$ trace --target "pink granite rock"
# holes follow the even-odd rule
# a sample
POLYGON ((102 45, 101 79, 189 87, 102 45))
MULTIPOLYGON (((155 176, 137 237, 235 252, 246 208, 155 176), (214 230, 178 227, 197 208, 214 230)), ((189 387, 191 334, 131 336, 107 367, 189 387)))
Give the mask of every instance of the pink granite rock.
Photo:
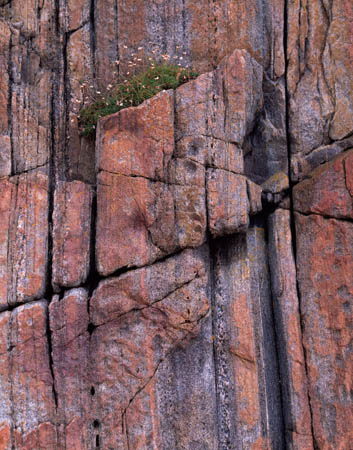
POLYGON ((92 189, 87 185, 79 181, 72 182, 59 182, 55 193, 54 202, 53 225, 53 257, 52 282, 55 288, 64 287, 72 287, 81 285, 85 283, 88 273, 90 265, 91 214, 92 202, 92 189))

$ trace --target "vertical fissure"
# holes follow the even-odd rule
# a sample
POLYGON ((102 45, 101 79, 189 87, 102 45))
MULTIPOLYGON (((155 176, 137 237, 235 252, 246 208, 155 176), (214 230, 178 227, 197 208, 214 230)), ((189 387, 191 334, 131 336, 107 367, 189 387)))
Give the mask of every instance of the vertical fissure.
MULTIPOLYGON (((290 94, 288 84, 288 75, 289 57, 288 53, 289 37, 289 11, 288 13, 289 4, 288 0, 284 0, 284 24, 283 41, 285 64, 284 82, 285 84, 285 120, 287 149, 288 169, 289 189, 289 202, 290 206, 289 210, 290 214, 290 226, 292 242, 292 249, 295 266, 296 276, 296 288, 298 300, 299 312, 299 318, 301 338, 304 360, 304 368, 307 385, 308 404, 309 408, 311 431, 313 443, 315 449, 319 448, 316 442, 315 437, 313 423, 313 414, 310 394, 308 373, 307 354, 303 340, 304 332, 304 327, 302 309, 302 302, 298 278, 297 267, 298 267, 297 262, 298 257, 297 252, 297 239, 295 223, 294 204, 293 188, 294 184, 292 177, 292 170, 290 124, 290 94)), ((299 21, 301 12, 299 8, 299 21)), ((300 1, 300 3, 300 9, 302 6, 300 1)))
POLYGON ((97 191, 95 186, 93 189, 92 207, 91 209, 90 244, 90 267, 89 272, 87 277, 88 297, 87 306, 88 316, 90 313, 90 300, 92 295, 94 291, 97 287, 101 278, 96 268, 96 238, 97 216, 97 191))
POLYGON ((268 210, 264 212, 264 224, 266 248, 266 262, 269 272, 268 278, 269 282, 269 292, 271 297, 270 302, 270 308, 273 327, 273 332, 275 344, 274 348, 277 364, 277 377, 279 381, 279 396, 281 412, 282 437, 282 442, 286 449, 288 448, 287 443, 286 417, 285 416, 288 407, 291 410, 290 405, 285 404, 284 383, 289 383, 288 369, 285 365, 285 375, 283 376, 282 368, 286 361, 282 361, 280 349, 286 346, 284 338, 280 331, 282 327, 279 323, 280 315, 277 315, 275 309, 275 294, 273 286, 272 276, 277 276, 273 272, 273 268, 270 261, 269 248, 269 215, 276 210, 273 208, 268 208, 268 210))
MULTIPOLYGON (((54 293, 52 282, 53 246, 53 223, 54 201, 54 195, 56 187, 57 169, 56 163, 57 135, 57 131, 60 120, 59 116, 59 112, 60 72, 53 69, 51 76, 51 90, 50 113, 50 138, 49 159, 48 176, 49 178, 48 185, 48 246, 46 276, 45 297, 48 301, 46 315, 46 332, 48 347, 49 366, 52 378, 52 390, 55 407, 57 412, 58 406, 58 394, 55 385, 55 375, 53 359, 52 336, 50 325, 49 310, 49 305, 53 297, 54 293)), ((60 36, 60 4, 59 0, 55 0, 54 10, 55 34, 54 45, 56 46, 55 53, 59 56, 60 36)))
POLYGON ((52 282, 52 273, 53 251, 53 223, 54 201, 54 194, 56 186, 56 160, 55 156, 56 152, 56 135, 57 119, 55 111, 56 111, 57 100, 56 96, 58 81, 54 73, 53 72, 52 79, 51 106, 50 114, 51 134, 51 140, 49 152, 49 161, 48 176, 49 178, 48 185, 48 246, 47 263, 46 276, 45 297, 49 300, 51 299, 54 293, 52 282))
POLYGON ((46 325, 46 332, 48 345, 49 365, 52 378, 52 391, 56 410, 57 412, 58 406, 58 395, 55 384, 55 375, 53 357, 52 336, 52 334, 50 326, 49 308, 49 304, 48 303, 46 318, 47 318, 46 325))

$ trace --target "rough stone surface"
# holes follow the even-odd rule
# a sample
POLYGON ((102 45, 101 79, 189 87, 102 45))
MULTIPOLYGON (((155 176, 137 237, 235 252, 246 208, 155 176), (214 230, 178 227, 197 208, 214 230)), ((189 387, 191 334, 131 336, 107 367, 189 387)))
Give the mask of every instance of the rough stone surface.
POLYGON ((271 282, 274 306, 274 313, 276 333, 282 344, 277 346, 279 357, 279 365, 281 377, 281 386, 284 409, 284 420, 286 444, 288 448, 299 449, 313 449, 313 442, 311 434, 311 416, 309 406, 308 388, 302 337, 300 308, 297 290, 296 272, 292 246, 292 240, 290 228, 290 211, 278 209, 269 216, 269 262, 271 274, 271 282))
POLYGON ((99 123, 97 142, 97 170, 105 171, 128 176, 139 176, 164 182, 169 161, 174 151, 174 92, 170 90, 159 94, 135 108, 129 108, 103 119, 99 123))
POLYGON ((209 227, 213 236, 221 236, 225 234, 232 234, 236 232, 244 231, 248 227, 249 221, 248 217, 249 209, 249 205, 247 193, 247 182, 244 176, 238 175, 218 169, 209 169, 207 172, 207 182, 209 227))
POLYGON ((318 447, 332 449, 338 448, 347 449, 352 443, 352 415, 351 404, 353 360, 350 349, 352 334, 352 281, 351 272, 352 262, 353 228, 351 223, 324 218, 318 215, 311 215, 307 217, 297 213, 296 218, 297 233, 301 237, 297 245, 298 260, 297 258, 299 290, 301 299, 303 324, 303 335, 308 370, 309 392, 312 413, 314 441, 318 447))
POLYGON ((292 449, 351 450, 353 422, 352 415, 352 224, 353 166, 352 5, 348 0, 247 0, 155 0, 0 0, 0 449, 234 450, 292 449), (196 69, 201 76, 173 91, 162 92, 136 108, 130 108, 100 120, 95 139, 81 136, 79 110, 100 95, 107 96, 116 77, 125 80, 153 60, 171 62, 196 69))
MULTIPOLYGON (((177 256, 147 268, 143 268, 102 282, 94 293, 90 305, 91 321, 96 327, 91 338, 92 366, 92 382, 95 389, 94 403, 96 418, 100 425, 100 440, 102 447, 122 449, 129 448, 143 449, 158 443, 163 448, 167 448, 161 428, 160 418, 156 412, 158 396, 164 394, 164 384, 155 385, 154 378, 162 362, 171 351, 180 344, 187 345, 188 336, 196 335, 199 331, 199 323, 209 310, 210 306, 207 294, 208 264, 206 251, 186 251, 177 256)), ((193 433, 188 423, 185 433, 193 433)), ((200 420, 207 414, 207 410, 201 413, 200 420)), ((163 397, 158 403, 164 404, 163 397)))
POLYGON ((0 361, 1 393, 2 399, 1 404, 2 412, 1 417, 0 440, 4 449, 18 448, 22 450, 41 448, 56 449, 55 408, 55 401, 53 393, 53 381, 49 363, 49 351, 47 333, 47 304, 44 300, 19 307, 10 312, 5 312, 0 315, 1 331, 1 357, 0 361))
POLYGON ((223 238, 218 242, 215 253, 214 290, 214 318, 216 385, 218 400, 219 434, 219 448, 237 449, 243 446, 247 448, 284 448, 277 363, 275 358, 273 320, 271 312, 271 294, 268 273, 264 229, 260 226, 255 226, 246 233, 228 238, 223 238))
POLYGON ((28 301, 42 297, 46 288, 46 277, 48 254, 48 178, 46 174, 39 171, 36 171, 2 180, 1 185, 1 190, 3 194, 1 198, 1 266, 0 270, 2 281, 0 306, 4 308, 6 304, 13 305, 19 302, 28 301))
POLYGON ((11 140, 9 136, 5 135, 6 136, 0 136, 0 177, 2 176, 6 176, 11 175, 11 140))
POLYGON ((351 3, 343 1, 329 2, 308 2, 292 1, 288 9, 288 44, 287 53, 289 57, 287 77, 290 104, 289 117, 289 129, 291 137, 291 150, 295 153, 300 153, 304 157, 313 150, 334 140, 340 140, 350 135, 353 130, 353 104, 352 89, 353 77, 350 68, 352 64, 352 44, 353 34, 351 24, 353 11, 351 3))
POLYGON ((91 448, 91 444, 94 440, 94 430, 93 423, 90 419, 90 415, 92 399, 90 378, 89 355, 90 336, 87 329, 89 321, 87 302, 88 295, 86 290, 82 288, 69 290, 61 300, 56 295, 49 306, 49 320, 52 339, 52 359, 55 390, 57 397, 57 448, 75 448, 80 449, 91 448))
POLYGON ((339 156, 332 161, 321 166, 312 172, 309 178, 296 185, 294 189, 294 208, 298 211, 307 214, 312 213, 344 219, 353 219, 353 151, 351 150, 339 156))
POLYGON ((53 226, 53 256, 52 283, 57 288, 78 286, 84 284, 88 274, 90 262, 91 219, 92 197, 92 191, 89 186, 79 181, 72 182, 59 182, 56 189, 54 199, 53 226))
POLYGON ((174 231, 175 218, 173 197, 168 186, 163 183, 150 181, 145 178, 112 174, 107 172, 101 172, 98 177, 97 199, 98 203, 97 238, 96 244, 97 266, 99 273, 106 275, 123 267, 140 266, 150 263, 162 256, 175 250, 174 231))

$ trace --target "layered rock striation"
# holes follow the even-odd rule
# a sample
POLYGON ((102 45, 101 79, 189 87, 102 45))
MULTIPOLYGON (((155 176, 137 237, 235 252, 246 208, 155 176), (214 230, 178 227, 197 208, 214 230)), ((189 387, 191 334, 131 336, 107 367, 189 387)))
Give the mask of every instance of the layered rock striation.
POLYGON ((352 392, 353 135, 352 8, 348 1, 193 1, 70 1, 0 1, 0 450, 108 449, 123 450, 350 449, 353 441, 352 392), (201 74, 197 79, 100 120, 95 141, 80 135, 78 115, 89 85, 102 92, 118 73, 127 77, 150 58, 170 60, 195 67, 201 74))

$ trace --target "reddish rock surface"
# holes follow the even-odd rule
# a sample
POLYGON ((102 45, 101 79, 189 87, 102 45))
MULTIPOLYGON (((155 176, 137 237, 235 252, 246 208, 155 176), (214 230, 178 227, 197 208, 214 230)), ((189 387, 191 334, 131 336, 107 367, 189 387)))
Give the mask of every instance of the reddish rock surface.
POLYGON ((103 119, 99 123, 97 142, 97 169, 127 176, 133 175, 161 181, 165 180, 168 164, 174 150, 174 92, 170 90, 159 94, 135 108, 129 108, 103 119))
POLYGON ((352 425, 353 421, 351 401, 353 361, 349 348, 352 336, 352 300, 353 290, 351 272, 352 262, 353 228, 351 223, 329 219, 316 215, 304 216, 296 213, 296 224, 297 234, 301 237, 297 245, 298 257, 297 261, 299 289, 303 322, 303 335, 309 379, 309 392, 312 414, 314 439, 318 448, 337 449, 348 449, 352 441, 352 425))
POLYGON ((88 274, 90 263, 91 218, 92 198, 92 189, 87 185, 78 181, 72 182, 59 182, 56 189, 54 199, 53 226, 53 258, 52 281, 55 288, 79 286, 85 283, 88 274))
POLYGON ((56 295, 49 306, 49 318, 52 340, 52 355, 55 389, 58 401, 57 406, 57 430, 58 448, 65 448, 84 449, 90 447, 90 443, 94 442, 93 429, 93 423, 90 419, 91 401, 92 396, 90 392, 91 387, 89 365, 89 334, 87 329, 89 321, 87 306, 87 291, 81 288, 68 291, 61 301, 56 295))
POLYGON ((273 352, 274 334, 271 312, 271 293, 268 275, 266 247, 264 229, 260 227, 253 227, 248 232, 222 239, 215 250, 214 321, 215 345, 216 387, 219 397, 218 411, 219 417, 219 448, 240 448, 244 445, 248 448, 283 448, 284 444, 279 411, 280 397, 276 359, 273 352), (263 396, 262 391, 266 390, 267 394, 263 396))
POLYGON ((10 312, 1 313, 1 355, 0 363, 2 406, 0 441, 5 449, 17 448, 22 450, 43 448, 56 449, 55 409, 55 402, 53 392, 53 381, 49 361, 49 353, 47 333, 47 302, 41 301, 22 306, 10 312))
POLYGON ((209 227, 212 235, 217 236, 243 231, 248 227, 249 223, 248 215, 249 211, 249 205, 247 193, 247 182, 244 176, 238 175, 219 169, 209 169, 207 172, 207 191, 208 195, 207 199, 208 203, 209 227))
POLYGON ((321 166, 311 173, 310 177, 297 185, 294 189, 294 208, 298 211, 307 214, 312 213, 344 219, 352 219, 353 217, 353 151, 351 150, 339 156, 332 161, 321 166))
POLYGON ((6 309, 8 305, 8 255, 9 245, 8 236, 10 223, 11 205, 11 200, 14 189, 14 185, 6 179, 2 179, 0 183, 1 196, 0 197, 0 273, 0 306, 1 310, 6 309))
POLYGON ((101 172, 98 177, 98 188, 97 192, 98 208, 97 233, 96 250, 98 271, 102 274, 106 275, 123 267, 140 266, 150 263, 169 252, 175 250, 174 235, 174 221, 175 223, 173 200, 169 187, 163 183, 150 181, 145 178, 112 174, 107 172, 101 172), (161 226, 164 233, 158 232, 161 226))
POLYGON ((352 364, 350 352, 352 324, 352 197, 353 193, 352 10, 350 2, 261 0, 175 1, 68 0, 64 1, 0 0, 0 449, 100 449, 143 450, 329 449, 351 450, 353 421, 351 416, 352 364), (201 76, 174 91, 162 92, 136 108, 129 108, 100 120, 96 140, 80 135, 80 108, 109 93, 115 77, 128 78, 152 60, 171 62, 196 69, 201 76))
POLYGON ((2 281, 0 304, 2 308, 9 305, 40 298, 44 293, 46 286, 46 275, 48 255, 48 177, 39 171, 34 171, 18 176, 2 180, 1 185, 1 221, 1 266, 0 270, 2 281))

